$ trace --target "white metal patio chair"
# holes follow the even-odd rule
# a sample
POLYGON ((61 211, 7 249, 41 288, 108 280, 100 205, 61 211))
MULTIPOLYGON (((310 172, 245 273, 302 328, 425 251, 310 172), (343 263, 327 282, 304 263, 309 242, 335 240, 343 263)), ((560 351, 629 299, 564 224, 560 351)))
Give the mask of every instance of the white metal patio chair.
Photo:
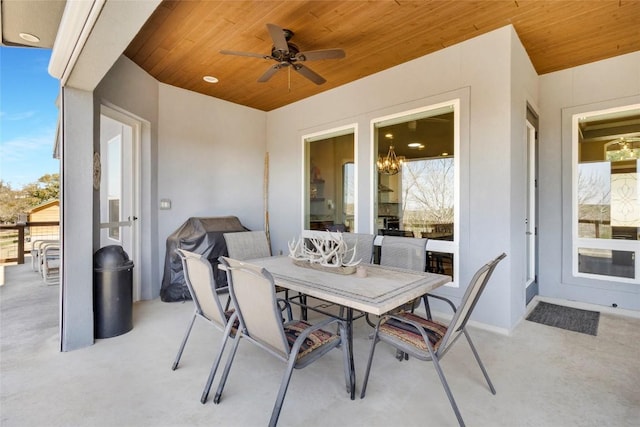
MULTIPOLYGON (((426 247, 428 239, 424 238, 414 238, 384 235, 381 245, 380 265, 424 272, 426 268, 426 247)), ((420 304, 420 297, 407 303, 403 308, 413 311, 420 304)), ((397 358, 401 360, 405 357, 398 353, 397 358)), ((376 326, 370 322, 370 326, 376 326)))
POLYGON ((271 256, 272 252, 265 231, 247 231, 243 232, 224 233, 224 238, 226 242, 228 256, 233 259, 242 260, 246 260, 267 257, 271 256))
MULTIPOLYGON (((360 260, 362 265, 367 264, 371 264, 373 260, 374 241, 375 237, 373 234, 344 232, 346 233, 342 233, 342 237, 349 250, 355 251, 354 261, 360 260)), ((340 307, 339 316, 343 318, 344 311, 344 307, 340 307)), ((366 316, 368 314, 364 313, 357 316, 358 317, 366 316)), ((348 252, 348 258, 351 258, 351 252, 348 252)))
POLYGON ((380 259, 380 265, 400 268, 424 272, 426 267, 426 247, 428 238, 415 238, 391 236, 384 236, 382 240, 380 259))
MULTIPOLYGON (((242 232, 224 233, 224 237, 227 245, 227 251, 229 258, 242 261, 272 256, 270 245, 265 231, 261 230, 259 231, 250 231, 242 232)), ((280 287, 276 287, 276 292, 285 292, 285 299, 288 299, 288 290, 280 287)))
POLYGON ((45 284, 50 285, 54 285, 59 283, 59 277, 61 259, 60 258, 60 247, 59 243, 48 243, 41 246, 40 253, 40 261, 42 276, 45 284))
POLYGON ((237 317, 233 310, 224 310, 217 294, 227 288, 216 289, 212 265, 205 256, 180 249, 176 249, 182 261, 185 280, 194 304, 194 312, 180 346, 172 367, 173 371, 177 368, 195 321, 199 317, 223 332, 224 336, 220 350, 213 364, 201 397, 201 402, 205 403, 225 346, 228 336, 235 336, 237 327, 237 317))
POLYGON ((460 426, 464 426, 464 422, 449 387, 439 362, 461 335, 465 336, 476 360, 487 382, 492 394, 496 393, 495 389, 479 356, 465 326, 479 298, 487 284, 496 266, 507 255, 503 253, 495 259, 484 265, 475 273, 467 289, 457 310, 452 302, 445 298, 428 294, 422 298, 434 297, 443 300, 449 304, 454 311, 453 318, 448 325, 405 311, 381 316, 375 330, 369 356, 361 393, 361 398, 365 397, 366 390, 376 345, 380 341, 386 342, 400 351, 413 356, 420 360, 432 361, 452 407, 460 426))
POLYGON ((359 260, 360 258, 362 264, 370 264, 373 258, 374 234, 356 233, 344 232, 342 236, 349 249, 353 249, 356 252, 354 260, 359 260))
POLYGON ((31 253, 32 257, 31 261, 33 270, 38 272, 42 275, 42 260, 41 255, 45 245, 52 244, 59 244, 60 242, 59 240, 49 239, 42 240, 36 240, 32 241, 32 248, 31 253))
POLYGON ((344 341, 346 327, 345 322, 334 318, 327 319, 317 324, 313 325, 301 320, 282 321, 281 309, 276 298, 274 280, 270 273, 264 269, 241 261, 221 257, 221 264, 226 267, 230 293, 240 324, 214 399, 214 403, 219 403, 239 343, 242 338, 256 345, 287 364, 268 426, 275 426, 278 420, 293 370, 306 367, 336 347, 342 348, 346 389, 350 394, 351 386, 348 347, 344 341), (324 329, 333 324, 339 324, 341 335, 334 334, 324 329))

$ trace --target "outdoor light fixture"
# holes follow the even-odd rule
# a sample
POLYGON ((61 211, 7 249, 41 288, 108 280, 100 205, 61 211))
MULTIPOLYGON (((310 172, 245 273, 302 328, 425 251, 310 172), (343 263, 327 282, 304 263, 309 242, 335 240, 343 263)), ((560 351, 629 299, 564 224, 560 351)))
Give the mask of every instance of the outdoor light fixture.
POLYGON ((404 161, 404 156, 397 157, 393 146, 390 146, 388 153, 386 157, 379 156, 379 157, 376 163, 378 172, 382 174, 389 175, 393 175, 397 174, 400 170, 404 161))
POLYGON ((37 36, 30 33, 19 33, 19 37, 26 41, 33 43, 36 43, 40 42, 40 38, 37 36))

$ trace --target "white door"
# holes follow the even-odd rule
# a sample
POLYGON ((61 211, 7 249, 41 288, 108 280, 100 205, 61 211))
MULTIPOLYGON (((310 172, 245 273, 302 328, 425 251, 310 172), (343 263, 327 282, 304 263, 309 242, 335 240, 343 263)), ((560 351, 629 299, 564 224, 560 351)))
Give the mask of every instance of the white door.
POLYGON ((139 133, 140 125, 133 119, 121 113, 103 106, 101 110, 100 131, 101 182, 100 187, 100 246, 115 245, 122 246, 124 250, 134 262, 133 277, 133 297, 135 302, 140 299, 140 280, 139 268, 134 267, 139 263, 138 224, 138 202, 139 198, 137 157, 139 142, 139 133))
POLYGON ((533 124, 527 121, 527 188, 527 218, 525 219, 526 225, 526 258, 525 262, 526 268, 526 278, 525 282, 526 288, 526 300, 527 304, 537 293, 536 272, 536 242, 537 238, 536 233, 536 160, 536 130, 533 124))

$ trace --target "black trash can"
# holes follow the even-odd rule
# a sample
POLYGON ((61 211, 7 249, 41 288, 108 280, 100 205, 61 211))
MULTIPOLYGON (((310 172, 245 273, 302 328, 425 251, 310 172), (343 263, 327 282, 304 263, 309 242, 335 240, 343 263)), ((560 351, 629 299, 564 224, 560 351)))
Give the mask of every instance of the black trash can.
POLYGON ((94 255, 94 299, 94 338, 108 338, 124 334, 133 328, 132 316, 133 294, 133 263, 120 245, 110 245, 99 249, 94 255))

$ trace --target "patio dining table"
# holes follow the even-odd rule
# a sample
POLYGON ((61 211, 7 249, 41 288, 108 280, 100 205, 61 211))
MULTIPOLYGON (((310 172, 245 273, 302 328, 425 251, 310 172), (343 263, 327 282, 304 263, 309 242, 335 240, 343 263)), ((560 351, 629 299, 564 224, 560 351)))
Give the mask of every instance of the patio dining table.
POLYGON ((347 336, 351 370, 351 399, 355 399, 355 371, 353 357, 353 314, 355 310, 375 315, 381 315, 399 307, 451 281, 450 277, 445 275, 401 269, 373 264, 365 264, 358 267, 365 270, 367 274, 341 274, 323 269, 308 268, 297 265, 287 256, 275 256, 246 261, 264 268, 272 274, 276 285, 301 294, 336 304, 346 308, 346 314, 347 336))

